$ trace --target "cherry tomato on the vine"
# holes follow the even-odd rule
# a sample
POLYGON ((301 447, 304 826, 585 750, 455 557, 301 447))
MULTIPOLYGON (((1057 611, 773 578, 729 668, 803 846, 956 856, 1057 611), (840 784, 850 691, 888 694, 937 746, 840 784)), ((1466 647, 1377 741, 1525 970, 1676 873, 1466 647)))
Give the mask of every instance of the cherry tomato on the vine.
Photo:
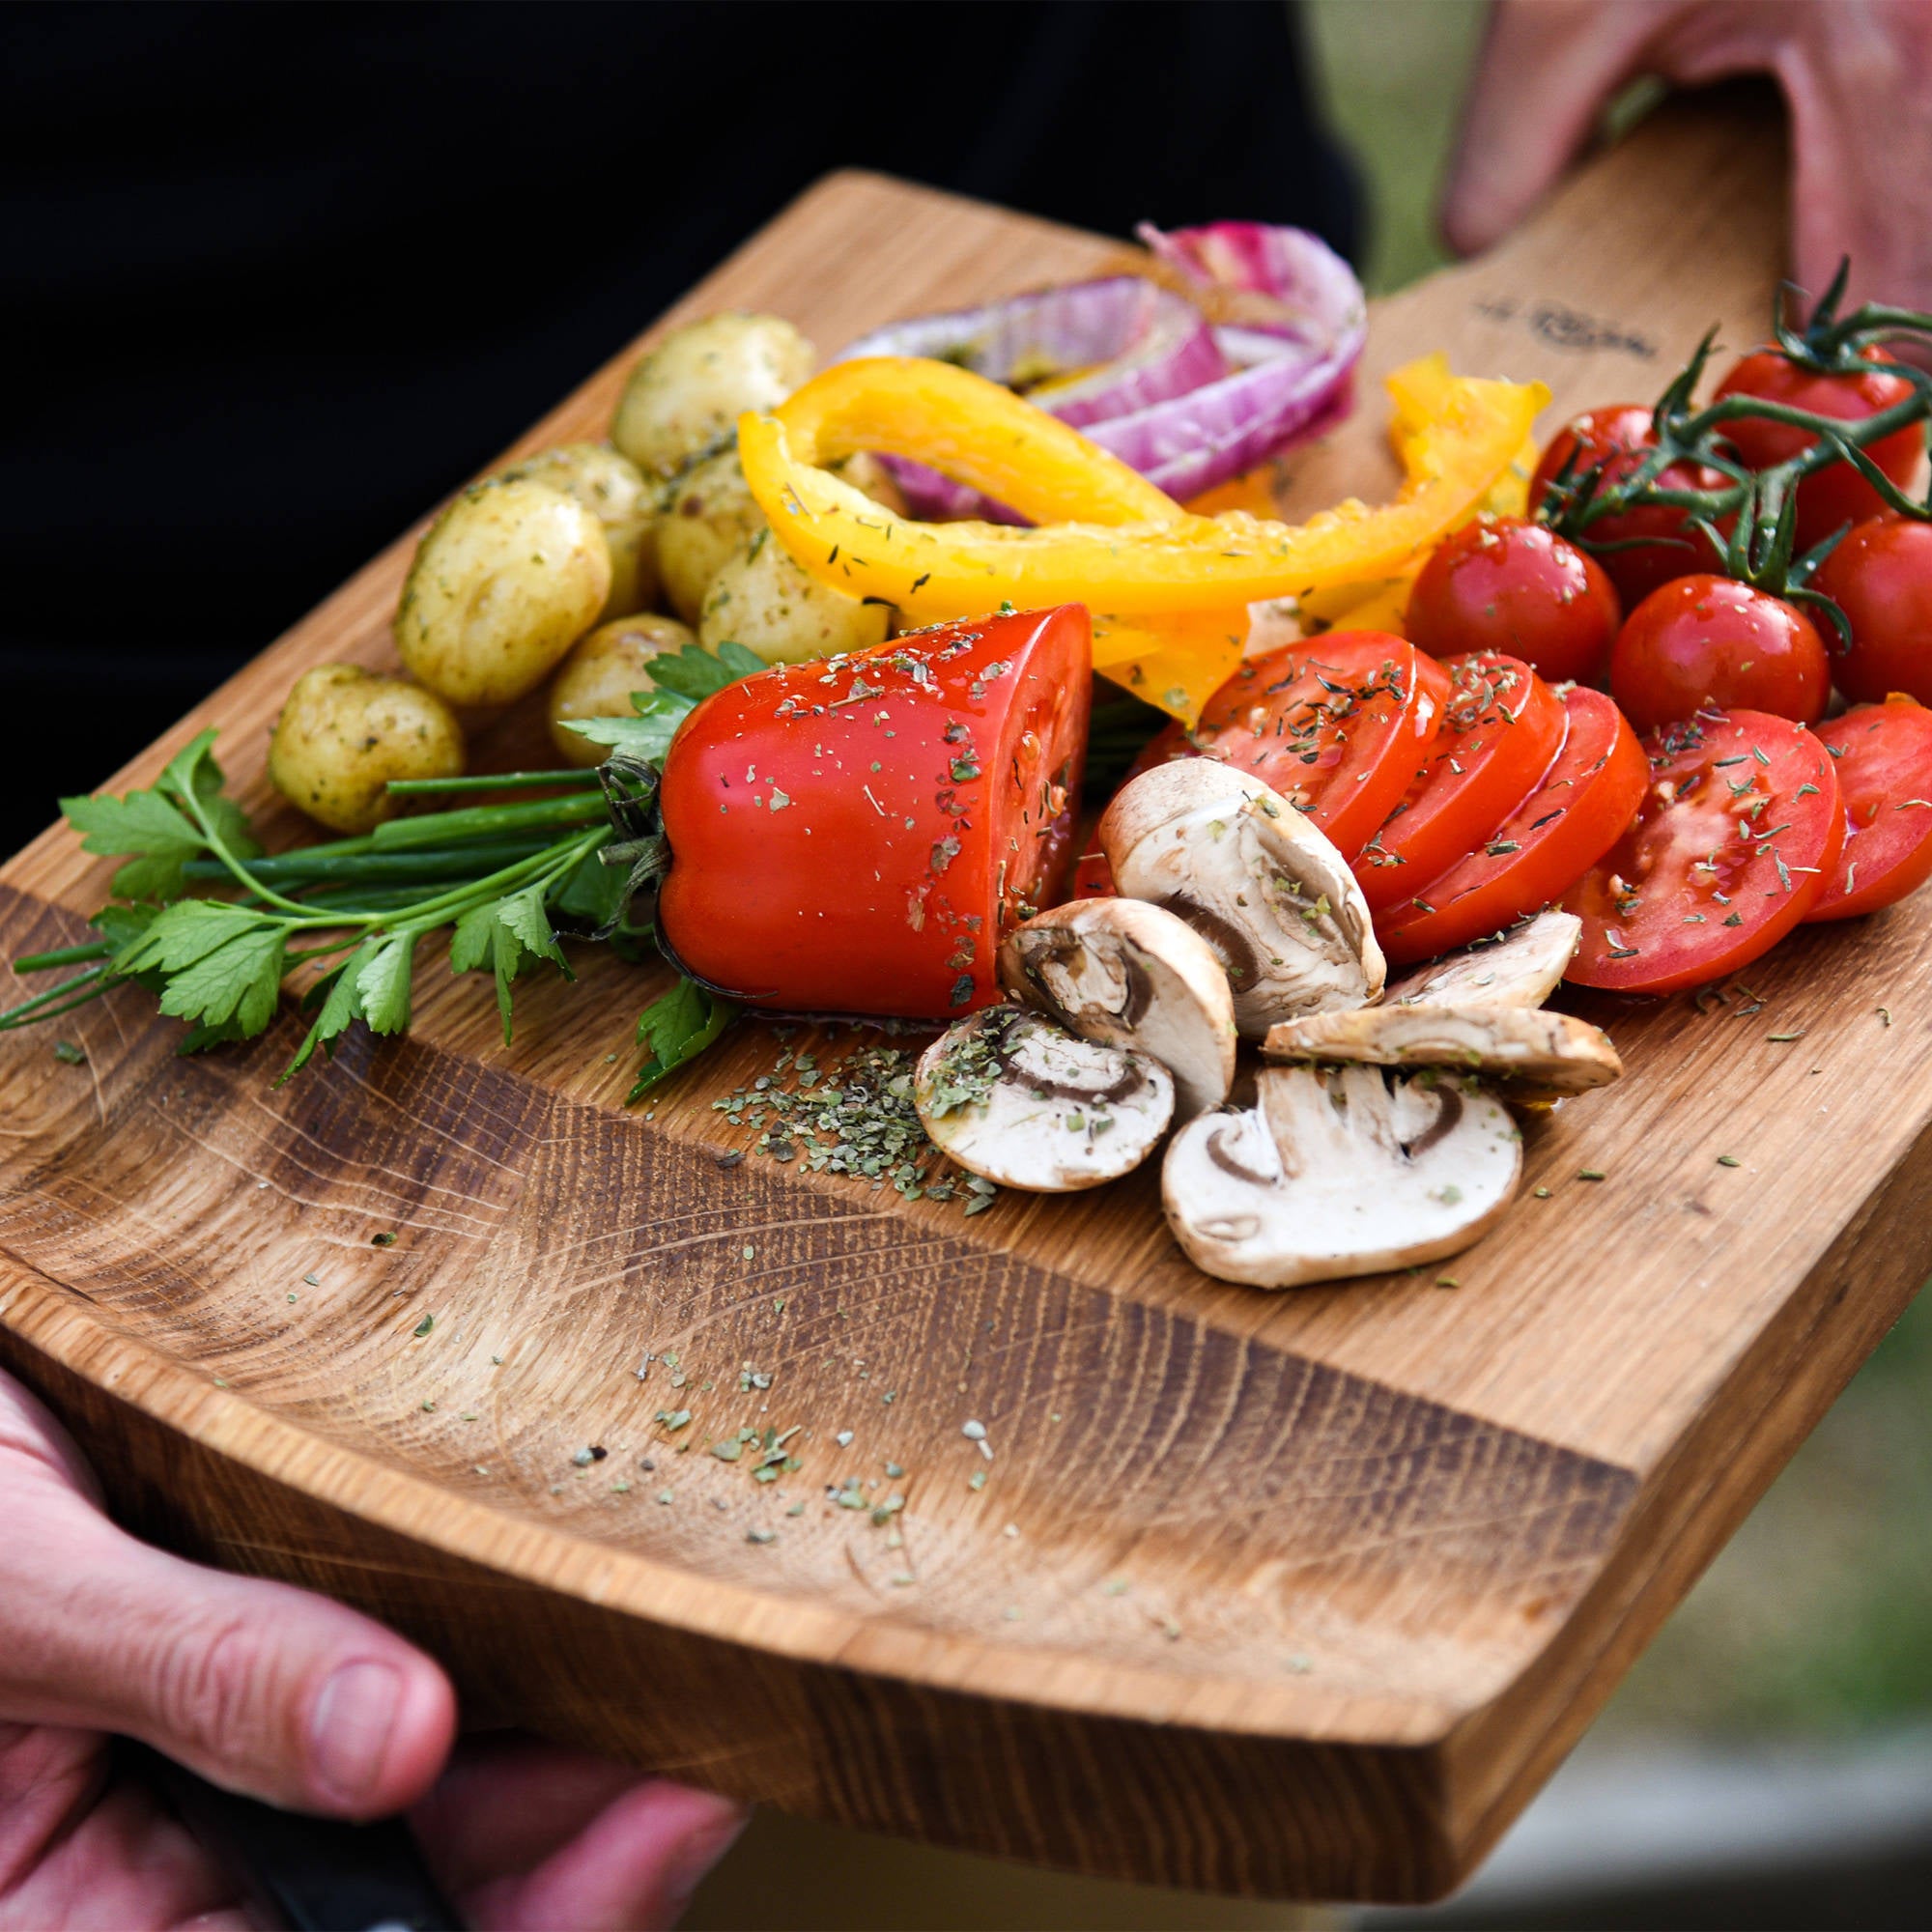
POLYGON ((1816 734, 1833 758, 1843 801, 1846 825, 1845 844, 1808 919, 1822 922, 1868 913, 1898 902, 1932 877, 1932 712, 1914 700, 1902 699, 1856 707, 1818 727, 1816 734))
POLYGON ((1794 605, 1726 578, 1697 574, 1662 586, 1632 611, 1617 637, 1610 659, 1610 691, 1638 731, 1653 730, 1707 707, 1763 711, 1809 725, 1823 716, 1830 698, 1831 666, 1823 639, 1810 619, 1794 605))
POLYGON ((1834 664, 1835 682, 1850 699, 1876 702, 1896 691, 1932 704, 1932 523, 1876 518, 1853 528, 1830 554, 1816 576, 1815 586, 1839 606, 1851 627, 1853 644, 1834 664))
POLYGON ((1377 936, 1391 966, 1432 957, 1497 930, 1561 897, 1623 833, 1636 810, 1648 780, 1648 765, 1635 736, 1609 696, 1577 685, 1562 697, 1568 722, 1562 749, 1541 782, 1490 838, 1450 868, 1376 920, 1377 936))
POLYGON ((1439 734, 1401 800, 1351 865, 1373 913, 1407 897, 1417 882, 1435 878, 1458 860, 1488 841, 1548 771, 1562 743, 1566 713, 1554 692, 1524 664, 1507 654, 1484 652, 1446 661, 1455 685, 1439 734))
MULTIPOLYGON (((1839 373, 1809 369, 1770 348, 1747 355, 1726 376, 1716 393, 1719 399, 1744 394, 1817 414, 1855 422, 1874 415, 1912 396, 1910 380, 1886 368, 1896 360, 1875 345, 1861 352, 1870 368, 1839 373)), ((1799 551, 1808 550, 1840 527, 1877 515, 1886 507, 1874 487, 1850 465, 1839 461, 1804 479, 1797 492, 1796 540, 1799 551)), ((1815 436, 1795 426, 1747 416, 1724 425, 1723 433, 1747 466, 1758 471, 1788 460, 1814 445, 1815 436)), ((1893 483, 1903 486, 1914 479, 1924 445, 1924 426, 1913 422, 1863 447, 1865 452, 1893 483)))
POLYGON ((1833 759, 1817 737, 1796 723, 1750 710, 1712 711, 1674 724, 1646 741, 1651 778, 1634 823, 1566 895, 1563 903, 1584 923, 1579 948, 1565 977, 1581 984, 1623 992, 1662 994, 1719 979, 1763 954, 1814 906, 1844 844, 1844 812, 1833 759))
MULTIPOLYGON (((1597 559, 1616 588, 1626 612, 1665 581, 1690 573, 1713 570, 1721 562, 1709 539, 1687 521, 1685 511, 1660 505, 1643 506, 1591 523, 1586 534, 1590 546, 1634 545, 1630 549, 1599 550, 1597 559)), ((1548 444, 1530 486, 1528 499, 1532 512, 1543 502, 1547 487, 1574 457, 1573 476, 1603 463, 1605 483, 1618 482, 1635 469, 1655 442, 1652 411, 1643 405, 1610 405, 1576 417, 1548 444)), ((1656 480, 1663 488, 1706 490, 1723 487, 1728 479, 1707 466, 1681 461, 1666 466, 1656 480)))
POLYGON ((708 696, 681 724, 665 760, 659 797, 672 862, 658 901, 658 928, 676 961, 695 977, 754 1007, 949 1019, 1000 996, 993 959, 1008 929, 1058 891, 1072 850, 1091 696, 1091 626, 1086 609, 1073 605, 943 625, 862 652, 760 671, 708 696))
POLYGON ((1438 659, 1475 650, 1507 651, 1551 681, 1592 681, 1601 675, 1622 616, 1621 603, 1607 575, 1595 560, 1548 526, 1517 518, 1483 515, 1443 540, 1426 561, 1410 591, 1406 627, 1411 641, 1438 659))
POLYGON ((1452 694, 1449 672, 1402 638, 1377 631, 1335 631, 1245 660, 1209 699, 1192 732, 1173 724, 1157 736, 1129 774, 1191 753, 1212 756, 1264 781, 1307 813, 1348 860, 1354 857, 1403 797, 1426 750, 1434 743, 1452 694))

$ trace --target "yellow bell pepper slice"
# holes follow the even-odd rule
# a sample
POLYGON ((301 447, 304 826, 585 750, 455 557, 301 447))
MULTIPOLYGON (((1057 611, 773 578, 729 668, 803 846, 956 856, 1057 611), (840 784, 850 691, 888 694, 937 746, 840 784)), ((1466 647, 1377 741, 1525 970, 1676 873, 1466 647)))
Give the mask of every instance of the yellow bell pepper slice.
MULTIPOLYGON (((1401 571, 1390 577, 1337 584, 1313 592, 1299 603, 1302 622, 1307 629, 1378 630, 1405 637, 1408 597, 1417 574, 1442 536, 1449 531, 1435 532, 1401 571)), ((1408 450, 1426 435, 1433 416, 1446 404, 1456 381, 1440 352, 1404 366, 1386 380, 1395 408, 1389 431, 1398 457, 1408 468, 1408 450)), ((1466 515, 1448 527, 1458 528, 1478 515, 1525 516, 1528 486, 1541 452, 1533 435, 1526 436, 1506 469, 1466 515)))
POLYGON ((1035 524, 1163 522, 1181 515, 1179 504, 1126 464, 998 383, 955 365, 927 358, 881 355, 834 364, 794 393, 779 412, 797 461, 821 467, 861 451, 909 456, 1001 502, 1035 524))
POLYGON ((1109 674, 1191 722, 1224 672, 1229 614, 1257 601, 1396 576, 1424 546, 1468 515, 1516 457, 1548 393, 1545 386, 1449 377, 1445 364, 1391 378, 1406 479, 1394 503, 1377 509, 1351 499, 1294 527, 1236 511, 1210 518, 1189 515, 1085 439, 996 385, 951 366, 907 358, 871 358, 828 369, 771 414, 741 417, 738 447, 748 485, 787 551, 810 576, 850 595, 882 598, 918 622, 973 615, 1006 601, 1026 609, 1077 601, 1106 614, 1096 660, 1109 674), (936 526, 895 517, 819 466, 861 447, 924 461, 1037 520, 1031 529, 968 522, 936 526))

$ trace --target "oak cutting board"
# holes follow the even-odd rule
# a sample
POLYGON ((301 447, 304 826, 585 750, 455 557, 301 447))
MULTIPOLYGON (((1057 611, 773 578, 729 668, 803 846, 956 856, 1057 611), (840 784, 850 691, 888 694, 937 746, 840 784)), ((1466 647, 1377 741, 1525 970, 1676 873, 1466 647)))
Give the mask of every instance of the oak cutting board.
MULTIPOLYGON (((1932 898, 1789 942, 1723 1007, 1579 1001, 1615 1033, 1631 1077, 1529 1130, 1524 1195, 1505 1225, 1451 1270, 1270 1296, 1206 1281, 1171 1244, 1149 1179, 1072 1200, 1004 1198, 982 1215, 772 1164, 712 1101, 773 1068, 781 1042, 749 1025, 641 1117, 624 1110, 631 1022, 657 981, 602 956, 521 1000, 516 1045, 502 1047, 487 992, 424 963, 416 1033, 272 1089, 298 1031, 291 1017, 256 1048, 182 1061, 145 996, 126 990, 64 1024, 87 1064, 64 1065, 45 1033, 0 1037, 0 1354, 72 1421, 129 1523, 204 1558, 326 1589, 391 1619, 448 1662, 477 1719, 509 1719, 799 1812, 1096 1873, 1263 1894, 1421 1900, 1472 1868, 1932 1266, 1932 898), (744 1425, 798 1428, 799 1472, 766 1488, 705 1450, 744 1425), (827 1496, 856 1481, 904 1504, 882 1521, 827 1496), (653 1417, 684 1406, 696 1419, 673 1437, 653 1417)), ((1383 487, 1381 369, 1437 346, 1463 370, 1547 379, 1559 410, 1653 393, 1709 323, 1752 340, 1771 292, 1781 226, 1775 135, 1747 110, 1675 109, 1590 168, 1504 250, 1378 304, 1357 420, 1293 469, 1291 509, 1383 487)), ((883 320, 1085 272, 1111 253, 1098 240, 867 175, 821 182, 666 319, 739 304, 783 311, 828 349, 883 320)), ((296 672, 329 657, 387 664, 387 625, 412 531, 115 780, 140 782, 206 723, 276 837, 295 836, 261 781, 266 728, 296 672)), ((111 870, 56 830, 0 870, 3 955, 77 941, 111 870)), ((519 445, 603 432, 629 349, 519 445)), ((800 1034, 830 1069, 841 1043, 800 1034)))

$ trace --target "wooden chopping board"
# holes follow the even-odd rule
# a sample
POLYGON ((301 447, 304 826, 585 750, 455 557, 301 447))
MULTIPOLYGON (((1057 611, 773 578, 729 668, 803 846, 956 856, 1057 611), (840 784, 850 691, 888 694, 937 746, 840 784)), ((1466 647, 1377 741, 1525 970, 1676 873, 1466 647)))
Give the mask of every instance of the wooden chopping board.
MULTIPOLYGON (((503 1048, 486 990, 423 964, 417 1031, 274 1090, 296 1021, 250 1049, 182 1061, 146 997, 128 989, 63 1023, 87 1064, 61 1063, 45 1032, 0 1037, 0 1354, 81 1433, 125 1520, 206 1559, 327 1590, 394 1622, 448 1662, 476 1719, 511 1720, 796 1812, 1115 1877, 1277 1896, 1425 1899, 1461 1879, 1550 1772, 1632 1660, 1932 1267, 1932 899, 1799 936, 1722 1008, 1579 1000, 1614 1031, 1631 1077, 1530 1128, 1523 1197, 1504 1226, 1450 1270, 1272 1296, 1208 1282, 1173 1247, 1149 1180, 1062 1201, 1005 1196, 985 1214, 771 1163, 713 1102, 772 1070, 781 1042, 749 1025, 641 1117, 624 1110, 632 1021, 658 980, 604 957, 521 999, 516 1045, 503 1048), (801 1469, 769 1487, 705 1451, 743 1426, 796 1428, 801 1469)), ((1462 370, 1546 379, 1558 411, 1652 393, 1710 323, 1742 345, 1762 327, 1783 223, 1775 138, 1755 108, 1679 107, 1593 165, 1505 249, 1378 305, 1359 416, 1293 470, 1292 509, 1383 487, 1381 370, 1436 346, 1462 370)), ((738 305, 781 310, 829 348, 886 319, 1083 273, 1110 243, 877 177, 845 174, 816 185, 665 320, 738 305)), ((326 658, 389 664, 388 623, 413 530, 114 781, 144 783, 204 724, 275 836, 296 835, 262 782, 266 729, 297 671, 326 658)), ((3 956, 78 940, 112 870, 54 830, 0 871, 3 956)), ((633 345, 518 445, 602 434, 633 345)), ((835 1068, 843 1045, 805 1032, 787 1041, 835 1068)))

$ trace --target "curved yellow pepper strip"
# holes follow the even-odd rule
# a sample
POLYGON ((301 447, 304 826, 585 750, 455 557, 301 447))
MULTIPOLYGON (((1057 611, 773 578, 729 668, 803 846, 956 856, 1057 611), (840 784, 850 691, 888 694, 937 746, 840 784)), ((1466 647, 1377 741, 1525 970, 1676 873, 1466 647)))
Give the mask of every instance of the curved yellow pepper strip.
MULTIPOLYGON (((1352 630, 1371 629, 1406 637, 1406 608, 1413 583, 1435 542, 1435 537, 1393 577, 1339 584, 1316 591, 1301 600, 1300 612, 1305 627, 1352 630)), ((1395 406, 1390 427, 1391 440, 1406 470, 1408 447, 1426 434, 1432 417, 1445 404, 1456 381, 1440 352, 1414 361, 1392 373, 1385 383, 1395 406)), ((1528 485, 1541 453, 1533 435, 1527 436, 1502 474, 1454 528, 1481 514, 1520 517, 1526 514, 1528 485)))
POLYGON ((1111 524, 1173 521, 1183 513, 1178 503, 1126 464, 998 383, 955 365, 927 358, 878 356, 834 364, 795 392, 779 412, 796 460, 821 467, 860 451, 913 457, 1009 507, 1036 525, 1073 522, 1111 524))
POLYGON ((1250 625, 1246 607, 1177 617, 1144 618, 1094 612, 1094 668, 1191 725, 1208 698, 1233 674, 1243 656, 1250 625))
POLYGON ((738 446, 749 487, 789 554, 816 579, 852 595, 883 598, 919 622, 977 614, 1006 600, 1026 609, 1077 601, 1102 612, 1107 674, 1191 722, 1222 674, 1226 615, 1255 601, 1396 575, 1424 545, 1469 514, 1517 454, 1548 392, 1541 385, 1428 376, 1397 398, 1406 478, 1395 503, 1377 509, 1351 499, 1294 527, 1235 512, 1215 518, 1189 516, 1168 501, 1166 514, 1122 516, 1152 489, 1065 426, 968 372, 908 358, 874 358, 827 370, 770 416, 742 416, 738 446), (817 466, 860 446, 926 461, 1031 515, 1056 517, 1030 529, 970 522, 932 526, 895 516, 817 466), (1114 658, 1132 641, 1134 660, 1114 658))

